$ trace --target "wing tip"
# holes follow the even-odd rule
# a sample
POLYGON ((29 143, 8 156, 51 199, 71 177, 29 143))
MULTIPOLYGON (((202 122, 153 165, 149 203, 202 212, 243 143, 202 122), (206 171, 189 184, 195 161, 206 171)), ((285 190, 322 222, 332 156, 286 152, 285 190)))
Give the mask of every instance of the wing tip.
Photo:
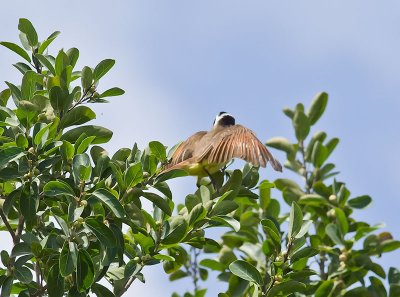
POLYGON ((271 158, 270 161, 270 163, 272 167, 275 171, 282 172, 282 168, 283 170, 282 166, 279 161, 274 158, 271 158))

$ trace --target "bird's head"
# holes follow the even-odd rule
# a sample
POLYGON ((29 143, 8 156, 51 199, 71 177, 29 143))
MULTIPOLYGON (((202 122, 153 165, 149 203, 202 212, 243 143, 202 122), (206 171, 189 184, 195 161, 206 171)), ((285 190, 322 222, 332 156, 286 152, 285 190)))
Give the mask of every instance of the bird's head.
POLYGON ((235 125, 235 118, 231 115, 225 112, 220 112, 216 117, 214 121, 213 126, 214 128, 218 126, 228 126, 235 125))

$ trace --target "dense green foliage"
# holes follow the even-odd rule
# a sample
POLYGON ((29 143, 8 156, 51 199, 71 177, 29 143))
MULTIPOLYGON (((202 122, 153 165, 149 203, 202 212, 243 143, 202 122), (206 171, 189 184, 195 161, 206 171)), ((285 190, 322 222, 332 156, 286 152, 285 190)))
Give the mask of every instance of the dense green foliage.
POLYGON ((144 281, 143 268, 148 265, 162 264, 171 281, 186 278, 193 283, 193 292, 185 292, 183 296, 205 297, 207 289, 201 287, 201 281, 206 281, 210 270, 218 273, 218 279, 226 283, 226 291, 219 297, 260 296, 400 296, 400 278, 398 269, 392 268, 387 272, 375 261, 381 254, 398 249, 400 245, 388 232, 376 233, 380 226, 372 226, 353 217, 353 210, 366 208, 373 200, 368 196, 352 197, 344 182, 335 179, 335 165, 327 161, 339 142, 337 138, 328 139, 326 132, 317 132, 310 137, 311 129, 318 121, 327 106, 327 93, 318 94, 306 112, 302 104, 283 111, 292 122, 296 138, 295 144, 282 137, 270 139, 266 144, 287 154, 285 167, 297 174, 305 185, 300 185, 294 180, 282 178, 272 182, 259 180, 258 169, 246 164, 242 170, 228 170, 215 175, 219 190, 217 192, 206 177, 195 193, 187 195, 184 204, 176 205, 166 180, 185 175, 183 171, 172 171, 163 175, 156 174, 168 158, 165 146, 154 140, 141 152, 135 144, 132 149, 121 148, 112 157, 99 145, 110 140, 112 132, 106 128, 87 124, 97 116, 87 103, 103 103, 107 97, 121 95, 125 92, 118 88, 100 91, 100 80, 115 65, 112 59, 103 60, 95 67, 75 68, 79 55, 78 49, 60 50, 54 57, 48 53, 48 46, 60 34, 56 31, 41 43, 31 22, 21 18, 18 25, 22 47, 5 41, 0 44, 18 54, 24 61, 13 65, 23 74, 20 85, 6 82, 7 88, 0 93, 0 229, 2 236, 10 235, 13 243, 12 251, 1 250, 0 282, 1 296, 86 296, 90 294, 105 297, 123 295, 134 281, 144 281), (221 238, 207 238, 205 230, 225 226, 221 238), (281 213, 282 203, 288 204, 289 213, 281 213), (154 207, 148 209, 141 207, 145 199, 154 207), (104 279, 110 282, 108 288, 98 282, 104 279), (281 193, 282 199, 272 198, 271 194, 281 193))

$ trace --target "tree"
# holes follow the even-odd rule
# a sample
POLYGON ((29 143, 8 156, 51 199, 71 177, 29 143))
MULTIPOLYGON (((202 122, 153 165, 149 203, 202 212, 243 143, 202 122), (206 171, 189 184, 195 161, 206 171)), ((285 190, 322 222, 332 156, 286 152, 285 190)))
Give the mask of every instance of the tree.
POLYGON ((199 280, 206 281, 209 270, 217 271, 219 280, 227 282, 227 290, 218 296, 400 296, 400 272, 394 267, 387 272, 374 260, 382 254, 400 248, 400 242, 393 239, 389 232, 375 233, 381 226, 358 221, 352 215, 353 210, 367 207, 373 200, 368 196, 352 197, 344 182, 336 179, 335 164, 326 162, 339 142, 338 138, 327 139, 326 132, 318 132, 310 137, 310 131, 322 115, 328 102, 328 94, 319 93, 306 112, 303 104, 283 111, 292 122, 297 141, 293 144, 281 136, 267 141, 268 146, 285 152, 287 157, 285 167, 300 176, 305 184, 301 186, 294 180, 282 178, 274 181, 259 181, 258 169, 247 163, 242 170, 227 170, 213 176, 220 188, 217 192, 205 177, 196 192, 187 196, 184 204, 175 205, 167 180, 187 174, 177 170, 161 175, 158 170, 169 160, 165 146, 154 140, 141 152, 135 143, 132 149, 120 149, 112 157, 99 145, 110 140, 113 132, 103 127, 85 124, 97 116, 88 103, 105 103, 107 97, 122 95, 124 91, 116 87, 100 92, 100 81, 114 65, 114 60, 105 59, 93 68, 86 66, 80 70, 75 70, 79 49, 60 50, 54 57, 48 53, 48 47, 59 34, 58 30, 40 43, 35 29, 28 19, 19 19, 21 46, 6 41, 0 44, 18 54, 24 61, 13 65, 22 73, 21 85, 6 82, 7 88, 0 93, 0 230, 9 234, 13 242, 12 251, 1 250, 0 284, 2 296, 86 296, 90 294, 109 297, 123 295, 134 281, 144 281, 143 266, 162 264, 171 281, 186 277, 193 281, 193 292, 186 292, 183 296, 205 296, 207 290, 200 287, 199 280), (227 231, 219 238, 206 238, 204 230, 224 226, 227 231), (144 199, 152 202, 153 208, 147 211, 141 207, 144 199), (281 193, 283 200, 271 197, 273 187, 281 193), (280 213, 283 202, 290 207, 289 213, 280 213), (108 288, 98 282, 104 278, 109 282, 108 288), (8 101, 13 98, 14 108, 8 101))

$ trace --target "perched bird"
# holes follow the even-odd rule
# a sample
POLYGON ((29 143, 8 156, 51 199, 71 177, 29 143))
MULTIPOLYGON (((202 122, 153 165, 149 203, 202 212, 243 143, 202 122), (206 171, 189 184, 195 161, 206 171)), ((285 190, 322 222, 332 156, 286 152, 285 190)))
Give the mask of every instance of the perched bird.
POLYGON ((256 166, 266 167, 268 161, 276 171, 282 171, 282 166, 273 156, 259 139, 255 135, 251 130, 241 125, 235 124, 235 118, 231 115, 225 112, 220 112, 216 117, 211 131, 201 131, 194 134, 185 141, 180 144, 174 152, 170 161, 162 170, 161 174, 174 169, 183 169, 190 175, 200 177, 210 176, 220 170, 230 161, 234 158, 240 158, 256 166))

